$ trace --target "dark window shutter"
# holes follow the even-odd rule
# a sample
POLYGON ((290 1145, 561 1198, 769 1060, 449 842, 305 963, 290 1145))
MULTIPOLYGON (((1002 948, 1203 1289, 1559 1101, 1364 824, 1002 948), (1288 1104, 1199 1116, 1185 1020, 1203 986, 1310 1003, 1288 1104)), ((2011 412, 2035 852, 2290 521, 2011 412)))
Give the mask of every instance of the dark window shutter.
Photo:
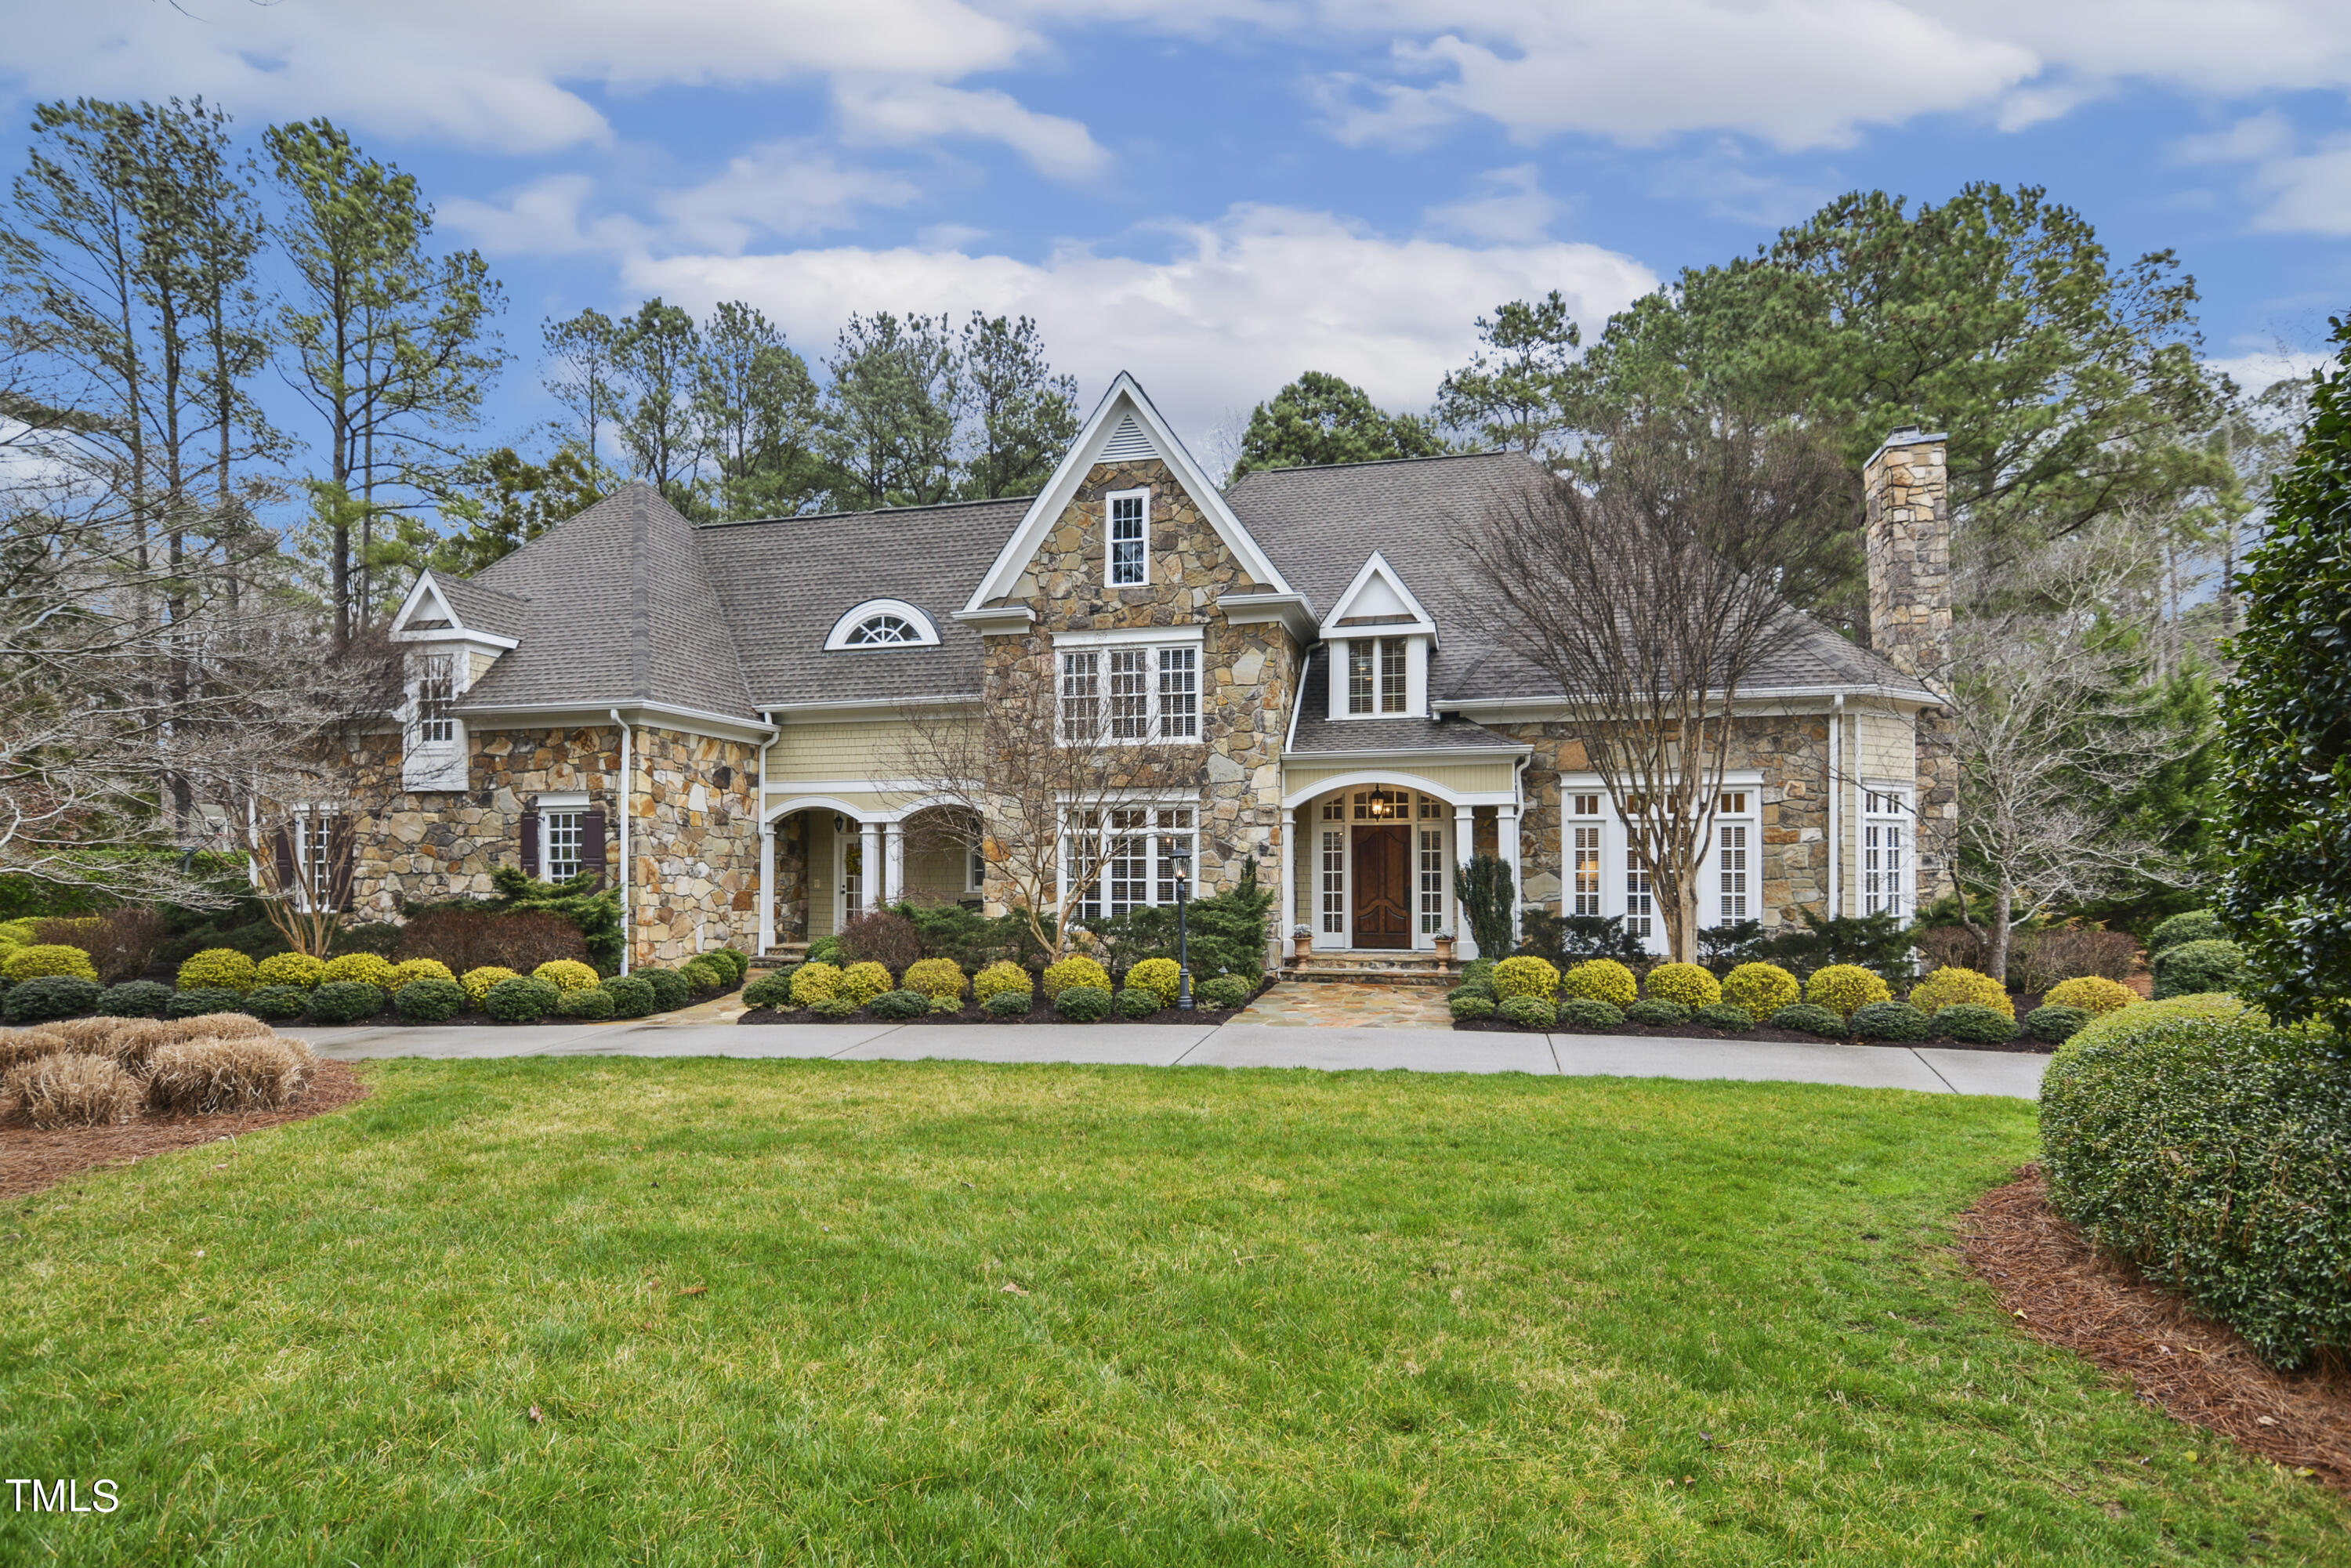
POLYGON ((539 814, 535 809, 522 813, 519 822, 519 867, 526 874, 534 878, 538 877, 540 862, 539 843, 539 814))
POLYGON ((601 809, 589 809, 582 813, 581 823, 580 864, 583 871, 605 871, 607 863, 605 815, 601 809))
POLYGON ((356 823, 350 815, 337 815, 329 823, 330 889, 338 912, 348 912, 354 907, 356 823))
POLYGON ((299 884, 299 876, 292 837, 287 829, 280 828, 273 835, 271 844, 277 890, 281 895, 289 895, 299 884))

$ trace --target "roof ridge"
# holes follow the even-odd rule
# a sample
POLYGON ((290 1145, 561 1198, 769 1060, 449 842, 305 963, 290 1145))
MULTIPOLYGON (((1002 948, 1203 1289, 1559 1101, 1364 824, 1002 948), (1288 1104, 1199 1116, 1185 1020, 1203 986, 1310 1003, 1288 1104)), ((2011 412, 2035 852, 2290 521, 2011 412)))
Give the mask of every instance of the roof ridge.
POLYGON ((1482 457, 1525 455, 1512 448, 1498 446, 1471 452, 1451 452, 1414 456, 1364 460, 1353 462, 1282 465, 1253 469, 1233 480, 1227 486, 1228 493, 1235 486, 1259 476, 1343 469, 1355 469, 1443 462, 1482 457))
POLYGON ((698 523, 689 522, 689 526, 699 531, 769 523, 799 523, 926 512, 1019 503, 1024 507, 1036 498, 1033 494, 920 504, 750 518, 722 519, 698 523))

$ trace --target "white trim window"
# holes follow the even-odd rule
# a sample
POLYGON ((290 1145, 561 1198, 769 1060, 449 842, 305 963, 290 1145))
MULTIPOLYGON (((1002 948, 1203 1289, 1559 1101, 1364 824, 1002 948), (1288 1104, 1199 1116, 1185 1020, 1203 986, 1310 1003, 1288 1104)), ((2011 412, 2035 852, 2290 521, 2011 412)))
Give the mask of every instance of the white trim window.
POLYGON ((1324 802, 1321 815, 1326 825, 1320 831, 1319 889, 1320 931, 1325 936, 1344 936, 1348 926, 1349 834, 1344 825, 1346 810, 1345 797, 1337 797, 1324 802))
POLYGON ((883 599, 862 602, 843 614, 835 623, 825 643, 826 651, 860 652, 939 645, 939 637, 935 622, 922 610, 904 601, 883 599))
POLYGON ((1862 907, 1864 915, 1890 914, 1902 917, 1910 912, 1911 869, 1908 859, 1908 798, 1905 791, 1864 789, 1861 830, 1862 907))
POLYGON ((1602 915, 1605 820, 1602 809, 1602 795, 1596 792, 1573 792, 1569 797, 1569 915, 1583 917, 1596 917, 1602 915))
POLYGON ((456 739, 455 656, 448 654, 427 654, 419 661, 419 676, 416 685, 417 743, 421 745, 451 745, 456 739))
POLYGON ((1757 791, 1742 788, 1725 789, 1719 798, 1715 826, 1712 882, 1716 903, 1716 925, 1727 925, 1759 917, 1760 908, 1755 878, 1760 835, 1750 805, 1757 798, 1757 791))
POLYGON ((1356 638, 1346 642, 1348 716, 1354 717, 1406 714, 1409 710, 1410 640, 1404 637, 1356 638))
POLYGON ((1110 493, 1106 497, 1106 582, 1111 588, 1145 586, 1149 580, 1148 528, 1150 492, 1148 488, 1110 493))
POLYGON ((579 807, 566 807, 540 811, 541 873, 546 882, 559 883, 579 875, 581 866, 584 811, 579 807))
POLYGON ((298 840, 301 860, 299 873, 302 887, 312 910, 333 908, 336 902, 333 827, 335 817, 322 810, 306 810, 298 821, 298 840))
POLYGON ((1113 741, 1196 741, 1201 738, 1201 645, 1194 641, 1174 645, 1130 643, 1066 648, 1061 653, 1060 712, 1064 741, 1075 743, 1085 737, 1071 716, 1092 712, 1101 735, 1113 741))
POLYGON ((1625 928, 1627 934, 1646 943, 1654 939, 1657 934, 1652 873, 1638 849, 1628 844, 1626 852, 1625 928))
POLYGON ((1446 929, 1446 900, 1450 857, 1447 852, 1446 829, 1437 822, 1423 821, 1417 828, 1417 866, 1418 936, 1427 937, 1446 929))
POLYGON ((1176 901, 1176 868, 1196 852, 1196 811, 1193 806, 1131 805, 1080 815, 1063 835, 1063 894, 1101 868, 1075 907, 1073 918, 1081 923, 1113 918, 1142 906, 1172 906, 1176 901))

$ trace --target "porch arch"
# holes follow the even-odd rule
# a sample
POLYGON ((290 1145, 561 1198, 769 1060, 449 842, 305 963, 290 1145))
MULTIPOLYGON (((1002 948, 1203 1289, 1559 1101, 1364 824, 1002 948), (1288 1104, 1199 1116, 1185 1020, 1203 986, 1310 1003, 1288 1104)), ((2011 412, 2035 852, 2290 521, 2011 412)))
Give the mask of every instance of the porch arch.
MULTIPOLYGON (((1367 945, 1356 925, 1365 911, 1394 907, 1357 880, 1366 843, 1358 829, 1380 826, 1406 827, 1405 871, 1410 925, 1403 947, 1426 954, 1434 949, 1436 930, 1452 929, 1462 956, 1476 956, 1476 946, 1455 904, 1452 871, 1475 850, 1474 812, 1480 806, 1493 808, 1498 846, 1516 874, 1519 860, 1517 790, 1467 790, 1406 768, 1370 766, 1324 777, 1286 790, 1282 799, 1281 931, 1287 944, 1302 925, 1312 950, 1353 951, 1367 945), (1445 806, 1442 817, 1417 813, 1386 823, 1360 821, 1351 808, 1358 792, 1372 789, 1403 791, 1445 806), (1346 804, 1339 817, 1301 820, 1301 813, 1334 796, 1346 804)), ((1384 857, 1382 863, 1394 882, 1395 861, 1384 857)), ((1389 841, 1383 855, 1393 857, 1395 845, 1389 841)))

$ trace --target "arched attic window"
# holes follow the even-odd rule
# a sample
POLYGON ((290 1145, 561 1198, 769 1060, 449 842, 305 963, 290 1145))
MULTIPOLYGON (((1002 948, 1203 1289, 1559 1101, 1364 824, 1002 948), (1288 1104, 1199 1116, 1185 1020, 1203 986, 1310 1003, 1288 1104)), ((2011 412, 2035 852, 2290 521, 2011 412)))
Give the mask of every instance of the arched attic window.
POLYGON ((935 624, 924 612, 902 601, 876 599, 856 606, 838 620, 825 643, 826 651, 865 651, 919 646, 936 646, 940 640, 935 624))

